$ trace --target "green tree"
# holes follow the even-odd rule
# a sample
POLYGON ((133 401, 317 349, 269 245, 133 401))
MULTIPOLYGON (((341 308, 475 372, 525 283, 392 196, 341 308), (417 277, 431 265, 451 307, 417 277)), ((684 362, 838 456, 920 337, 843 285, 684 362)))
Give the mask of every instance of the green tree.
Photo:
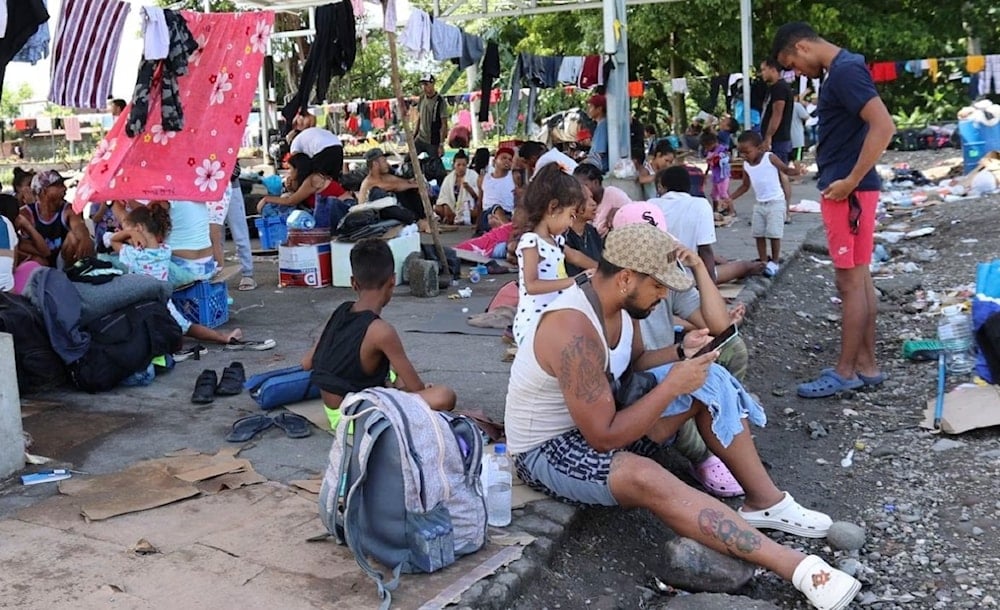
POLYGON ((30 100, 34 95, 32 87, 27 83, 23 83, 15 89, 4 88, 2 95, 2 101, 0 101, 0 118, 17 118, 20 114, 20 107, 21 103, 30 100))

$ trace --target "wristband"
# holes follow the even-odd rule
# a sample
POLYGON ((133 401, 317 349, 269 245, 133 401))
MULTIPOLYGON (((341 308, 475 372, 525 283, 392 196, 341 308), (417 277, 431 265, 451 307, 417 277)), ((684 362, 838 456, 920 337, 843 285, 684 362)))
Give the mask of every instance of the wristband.
POLYGON ((682 343, 678 343, 676 344, 677 350, 678 360, 681 361, 685 360, 686 358, 682 343))

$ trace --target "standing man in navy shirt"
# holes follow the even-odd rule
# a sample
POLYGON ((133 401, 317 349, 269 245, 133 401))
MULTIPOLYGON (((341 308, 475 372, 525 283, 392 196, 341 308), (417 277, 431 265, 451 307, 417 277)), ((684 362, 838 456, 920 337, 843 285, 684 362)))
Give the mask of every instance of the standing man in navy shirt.
POLYGON ((768 86, 761 125, 761 131, 764 149, 773 152, 785 165, 789 164, 792 149, 791 138, 791 127, 794 99, 789 84, 782 79, 780 68, 776 59, 768 58, 761 63, 760 70, 761 76, 768 86))
POLYGON ((805 22, 791 22, 780 27, 773 42, 772 55, 782 65, 810 78, 825 77, 821 87, 816 115, 818 119, 818 186, 822 193, 821 210, 826 230, 829 250, 835 268, 836 286, 842 302, 841 353, 835 368, 823 370, 817 379, 798 385, 798 395, 807 398, 827 397, 844 390, 880 385, 885 379, 875 358, 875 342, 877 303, 869 268, 873 247, 873 237, 880 182, 874 167, 890 141, 895 129, 891 116, 880 98, 863 58, 823 39, 805 22))

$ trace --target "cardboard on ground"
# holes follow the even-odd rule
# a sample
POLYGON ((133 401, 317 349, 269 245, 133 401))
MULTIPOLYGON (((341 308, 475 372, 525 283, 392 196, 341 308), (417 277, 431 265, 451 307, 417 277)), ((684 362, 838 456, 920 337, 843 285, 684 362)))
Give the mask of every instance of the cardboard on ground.
MULTIPOLYGON (((980 386, 971 384, 962 384, 945 395, 941 431, 950 434, 958 434, 969 430, 1000 425, 1000 387, 993 385, 980 386)), ((933 430, 933 421, 936 399, 928 400, 921 427, 933 430)))

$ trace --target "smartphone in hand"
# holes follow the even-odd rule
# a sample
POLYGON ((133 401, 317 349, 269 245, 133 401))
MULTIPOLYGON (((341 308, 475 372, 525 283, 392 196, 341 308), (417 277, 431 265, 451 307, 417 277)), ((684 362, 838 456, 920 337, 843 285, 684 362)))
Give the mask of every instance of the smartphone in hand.
POLYGON ((708 344, 699 350, 694 356, 695 357, 701 356, 705 354, 722 348, 739 335, 737 326, 733 324, 717 336, 708 344))

